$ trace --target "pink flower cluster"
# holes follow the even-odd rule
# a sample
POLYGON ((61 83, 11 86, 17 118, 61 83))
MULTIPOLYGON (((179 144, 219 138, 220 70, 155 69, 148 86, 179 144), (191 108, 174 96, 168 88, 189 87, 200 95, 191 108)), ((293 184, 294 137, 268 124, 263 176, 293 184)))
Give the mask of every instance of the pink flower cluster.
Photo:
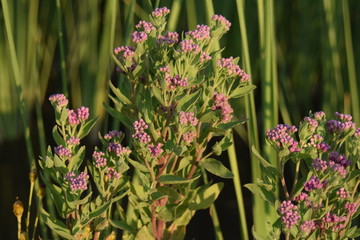
POLYGON ((344 206, 344 207, 348 213, 348 214, 352 214, 351 215, 355 213, 357 211, 358 205, 359 204, 355 203, 346 202, 344 206))
POLYGON ((107 150, 110 152, 115 153, 116 156, 127 155, 131 153, 131 150, 130 150, 125 147, 121 146, 121 144, 117 143, 109 143, 107 150))
POLYGON ((95 166, 97 167, 101 167, 106 166, 107 162, 107 158, 106 160, 105 155, 103 152, 99 151, 94 151, 92 156, 95 161, 95 166))
POLYGON ((312 146, 323 152, 327 152, 331 147, 331 146, 327 144, 323 141, 323 137, 319 135, 315 134, 309 139, 309 143, 306 144, 306 146, 312 146))
POLYGON ((197 40, 208 39, 210 38, 210 27, 206 25, 197 25, 196 29, 195 30, 186 32, 186 36, 187 35, 197 40))
POLYGON ((70 125, 77 125, 81 123, 83 121, 87 120, 89 117, 89 108, 82 106, 76 110, 76 112, 73 110, 68 109, 68 121, 70 125))
POLYGON ((115 138, 120 138, 123 134, 123 132, 115 130, 112 130, 110 131, 104 135, 104 139, 109 140, 115 138))
POLYGON ((220 25, 221 25, 227 30, 229 30, 231 25, 231 23, 224 17, 220 15, 213 15, 212 17, 212 21, 214 21, 216 23, 220 23, 220 25))
POLYGON ((106 177, 109 179, 119 179, 121 177, 120 173, 119 173, 112 168, 109 167, 107 170, 106 177))
POLYGON ((158 157, 162 152, 163 154, 163 149, 161 147, 164 145, 161 143, 159 143, 155 146, 154 144, 150 144, 148 145, 148 149, 150 153, 150 156, 154 158, 158 157))
POLYGON ((68 104, 68 100, 65 96, 64 94, 54 94, 49 97, 49 99, 51 103, 57 105, 55 106, 61 108, 66 106, 68 104))
POLYGON ((192 112, 186 112, 182 111, 179 113, 180 117, 180 123, 184 125, 191 124, 189 125, 196 126, 198 122, 198 119, 196 118, 194 113, 192 112))
POLYGON ((120 59, 126 59, 133 56, 135 53, 135 48, 130 46, 120 46, 114 49, 114 51, 115 54, 121 54, 120 59))
POLYGON ((306 234, 310 233, 313 230, 317 229, 317 225, 315 221, 304 221, 300 226, 301 231, 306 232, 306 234))
POLYGON ((212 57, 205 52, 203 51, 201 51, 200 60, 201 63, 212 59, 212 57))
POLYGON ((280 213, 282 216, 282 221, 286 228, 290 228, 296 224, 300 218, 300 217, 297 211, 297 206, 296 206, 289 201, 283 201, 280 205, 279 209, 278 209, 280 213))
POLYGON ((152 23, 144 21, 140 21, 135 27, 137 27, 135 28, 148 34, 152 31, 157 29, 152 25, 152 23))
POLYGON ((352 121, 352 116, 348 114, 344 114, 336 112, 335 115, 338 120, 343 122, 352 121))
POLYGON ((307 182, 302 185, 304 185, 304 189, 309 192, 310 192, 316 189, 320 189, 326 186, 326 180, 320 181, 321 180, 316 177, 317 176, 312 176, 307 182))
POLYGON ((319 121, 325 119, 326 115, 325 116, 325 112, 321 111, 317 112, 314 113, 314 118, 319 121))
POLYGON ((136 31, 131 34, 132 40, 132 41, 136 43, 140 43, 147 40, 148 37, 146 33, 141 31, 136 31))
POLYGON ((54 151, 56 155, 57 154, 60 158, 70 158, 72 156, 69 150, 69 149, 66 148, 61 145, 60 145, 56 147, 54 147, 54 151))
POLYGON ((240 68, 239 65, 233 63, 233 57, 229 57, 231 58, 222 58, 217 60, 217 65, 222 69, 228 70, 227 71, 230 76, 231 75, 235 75, 239 77, 241 77, 240 80, 240 82, 250 82, 250 78, 251 79, 249 74, 245 73, 245 71, 240 68))
POLYGON ((266 136, 268 140, 276 145, 280 148, 289 148, 290 153, 291 152, 298 152, 301 150, 299 146, 299 144, 291 135, 298 130, 295 126, 290 126, 286 124, 278 124, 274 129, 270 129, 266 130, 266 136))
POLYGON ((66 174, 64 178, 65 180, 69 181, 71 191, 82 190, 86 190, 87 188, 87 180, 89 179, 89 175, 84 172, 82 172, 76 177, 75 173, 74 172, 70 172, 66 174))
POLYGON ((164 44, 171 45, 178 42, 178 38, 179 36, 177 32, 168 32, 164 35, 166 36, 158 36, 157 41, 160 44, 164 44))
POLYGON ((75 146, 80 144, 80 139, 76 137, 72 136, 67 140, 67 144, 72 145, 74 145, 75 146))
POLYGON ((178 87, 184 87, 188 86, 188 81, 186 77, 185 78, 181 78, 179 75, 175 75, 175 76, 171 78, 168 74, 166 77, 166 82, 169 90, 174 90, 178 87))
POLYGON ((355 129, 355 123, 350 120, 352 120, 352 116, 351 115, 343 114, 336 112, 335 115, 338 120, 331 120, 326 122, 327 127, 330 133, 333 133, 338 134, 343 132, 346 131, 355 129))
POLYGON ((181 41, 179 45, 180 45, 180 50, 185 53, 189 53, 188 52, 196 54, 200 52, 200 47, 196 44, 192 41, 194 40, 185 40, 181 41))
POLYGON ((139 119, 139 120, 134 122, 133 125, 135 132, 132 136, 133 138, 137 139, 140 143, 144 143, 145 144, 150 142, 151 141, 151 137, 145 131, 148 127, 148 126, 144 121, 143 119, 139 119))
POLYGON ((334 151, 329 154, 329 160, 334 162, 335 164, 339 164, 343 166, 344 167, 346 167, 350 165, 351 164, 350 160, 345 157, 346 156, 338 153, 339 152, 334 151))
POLYGON ((343 228, 344 226, 340 223, 346 220, 346 216, 339 216, 335 214, 332 214, 331 216, 330 212, 327 212, 323 218, 321 219, 323 224, 325 225, 324 228, 334 230, 332 231, 337 231, 343 228))
POLYGON ((187 144, 191 144, 189 143, 193 142, 193 140, 196 135, 196 133, 191 131, 191 132, 184 133, 182 136, 182 140, 186 142, 187 144))
POLYGON ((227 97, 224 96, 224 94, 214 92, 213 98, 214 100, 214 104, 213 104, 211 109, 214 111, 221 111, 222 120, 220 120, 224 123, 230 122, 233 116, 232 117, 233 110, 231 106, 228 101, 227 97))
POLYGON ((354 136, 358 138, 359 136, 360 138, 360 128, 357 128, 355 131, 354 136))
POLYGON ((168 8, 164 7, 160 8, 157 8, 152 12, 152 16, 156 18, 160 18, 165 16, 170 13, 170 10, 168 8))
POLYGON ((308 123, 309 129, 312 132, 314 132, 318 126, 318 124, 317 120, 313 119, 309 117, 305 117, 304 120, 304 121, 308 123))
POLYGON ((350 196, 350 192, 346 190, 342 187, 337 191, 336 190, 336 195, 340 198, 344 199, 349 197, 350 196))
POLYGON ((317 158, 315 159, 313 159, 312 166, 315 171, 320 171, 322 172, 326 170, 328 166, 327 161, 317 158))

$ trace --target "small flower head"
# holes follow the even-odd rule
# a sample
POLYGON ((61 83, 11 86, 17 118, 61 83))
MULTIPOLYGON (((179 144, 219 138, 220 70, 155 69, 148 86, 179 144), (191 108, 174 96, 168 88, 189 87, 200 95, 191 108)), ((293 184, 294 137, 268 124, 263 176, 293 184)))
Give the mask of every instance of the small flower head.
POLYGON ((97 167, 101 167, 106 166, 107 162, 107 158, 106 160, 105 155, 103 152, 99 151, 94 151, 92 156, 95 161, 95 166, 97 167))
POLYGON ((109 143, 107 151, 108 150, 110 152, 115 153, 116 157, 117 156, 127 155, 131 153, 131 150, 130 150, 125 147, 121 146, 121 144, 117 143, 109 143))
POLYGON ((178 42, 179 34, 176 32, 168 32, 164 35, 166 36, 158 36, 157 41, 157 43, 161 44, 172 45, 178 42))
POLYGON ((215 25, 215 26, 219 24, 220 25, 227 31, 230 29, 231 23, 224 17, 220 15, 213 15, 212 18, 212 20, 215 25))
POLYGON ((121 174, 116 171, 112 168, 109 167, 107 170, 107 171, 106 175, 107 179, 111 180, 112 179, 119 179, 121 176, 121 174))
POLYGON ((166 78, 166 82, 169 90, 174 90, 178 88, 179 87, 184 87, 188 86, 188 81, 186 77, 182 78, 178 75, 176 75, 172 78, 168 76, 166 78))
POLYGON ((329 154, 329 161, 333 161, 333 162, 342 166, 345 168, 351 164, 350 160, 345 157, 346 156, 338 153, 339 152, 334 151, 329 154))
POLYGON ((182 136, 182 140, 183 140, 188 144, 192 143, 194 138, 195 136, 196 138, 196 133, 191 131, 191 132, 184 133, 182 136))
POLYGON ((212 57, 205 52, 203 51, 201 51, 200 60, 201 64, 202 63, 206 61, 208 61, 212 59, 212 57))
POLYGON ((148 149, 150 153, 150 156, 154 158, 157 158, 163 151, 163 149, 161 148, 163 145, 162 143, 158 143, 156 146, 153 144, 149 144, 148 149))
POLYGON ((149 22, 144 21, 140 21, 135 27, 140 31, 142 31, 148 34, 152 31, 157 29, 149 22))
POLYGON ((309 130, 312 132, 314 132, 316 129, 318 125, 318 124, 317 120, 313 119, 309 117, 305 117, 304 119, 304 123, 305 121, 308 125, 309 130))
POLYGON ((286 124, 278 124, 274 129, 270 129, 266 131, 266 136, 268 141, 269 141, 280 149, 287 148, 288 148, 290 152, 298 152, 301 150, 298 143, 291 135, 297 131, 297 128, 294 126, 290 126, 286 124))
POLYGON ((283 201, 280 206, 278 210, 281 215, 282 215, 282 221, 286 228, 290 228, 296 224, 300 218, 300 217, 297 210, 297 206, 296 206, 289 201, 283 201))
POLYGON ((152 16, 155 18, 160 18, 164 17, 170 13, 170 10, 168 8, 164 7, 160 8, 156 8, 152 13, 152 16))
POLYGON ((77 116, 78 120, 83 121, 87 120, 89 117, 89 108, 83 106, 81 107, 76 110, 77 114, 77 116))
POLYGON ((77 177, 74 172, 70 172, 65 175, 64 179, 69 182, 69 184, 71 191, 84 190, 88 189, 87 188, 87 180, 89 179, 89 175, 87 173, 83 172, 81 172, 77 177))
POLYGON ((56 108, 58 110, 64 107, 68 104, 68 100, 65 96, 64 94, 53 94, 55 95, 51 95, 49 98, 50 101, 56 108))
POLYGON ((146 33, 141 31, 135 31, 135 32, 131 34, 132 40, 135 43, 140 43, 145 41, 145 39, 146 41, 148 37, 146 33))
POLYGON ((69 150, 61 145, 60 145, 56 147, 54 147, 54 151, 56 155, 57 154, 60 158, 70 158, 71 156, 71 154, 69 150))
POLYGON ((67 140, 67 144, 70 145, 76 146, 80 144, 80 139, 76 137, 72 136, 67 140))
POLYGON ((347 213, 351 215, 355 213, 357 211, 358 205, 359 204, 355 203, 346 202, 344 208, 346 209, 347 213))
POLYGON ((311 232, 313 230, 317 229, 315 221, 304 221, 300 226, 301 231, 305 232, 307 234, 311 232))
POLYGON ((114 53, 117 55, 119 55, 119 59, 121 60, 125 59, 125 60, 132 57, 133 55, 134 57, 135 52, 135 48, 130 46, 122 46, 118 47, 114 49, 114 53))
POLYGON ((320 112, 315 112, 314 115, 314 119, 318 120, 319 121, 324 120, 326 117, 325 113, 322 111, 318 111, 320 112))
POLYGON ((123 132, 115 130, 112 130, 110 131, 104 135, 104 139, 109 140, 114 138, 118 138, 118 139, 122 137, 123 136, 123 132))
POLYGON ((327 161, 325 161, 321 159, 317 158, 318 159, 314 159, 312 165, 312 166, 315 171, 324 172, 327 168, 328 166, 327 161))
POLYGON ((346 190, 342 187, 337 191, 336 190, 336 194, 339 198, 344 199, 349 197, 350 196, 350 192, 346 190))
POLYGON ((180 123, 184 125, 190 124, 188 125, 196 126, 198 122, 198 119, 196 118, 194 113, 192 112, 186 113, 188 112, 181 111, 179 115, 180 115, 180 123))
POLYGON ((148 127, 148 126, 144 121, 143 119, 139 119, 139 120, 134 122, 133 125, 135 132, 132 136, 133 138, 137 139, 140 143, 144 143, 145 144, 150 142, 151 141, 151 137, 145 131, 148 127))
POLYGON ((228 101, 228 98, 224 96, 226 95, 220 93, 214 92, 213 98, 214 100, 214 104, 212 105, 212 109, 213 111, 217 111, 217 110, 221 112, 222 120, 220 120, 224 123, 230 122, 233 116, 232 117, 233 110, 231 106, 228 101))
POLYGON ((184 40, 182 41, 181 41, 179 45, 180 47, 181 52, 185 53, 189 53, 196 54, 200 52, 200 47, 196 44, 192 41, 194 40, 184 40))
POLYGON ((335 115, 338 120, 342 122, 345 122, 352 121, 352 116, 348 114, 344 114, 336 112, 335 115))
POLYGON ((303 184, 304 185, 304 189, 309 192, 310 192, 316 189, 320 189, 326 186, 326 182, 325 180, 321 182, 316 176, 313 176, 308 180, 309 181, 303 184))
POLYGON ((196 40, 209 39, 210 37, 210 27, 206 25, 197 25, 196 29, 192 31, 189 31, 185 34, 196 40))

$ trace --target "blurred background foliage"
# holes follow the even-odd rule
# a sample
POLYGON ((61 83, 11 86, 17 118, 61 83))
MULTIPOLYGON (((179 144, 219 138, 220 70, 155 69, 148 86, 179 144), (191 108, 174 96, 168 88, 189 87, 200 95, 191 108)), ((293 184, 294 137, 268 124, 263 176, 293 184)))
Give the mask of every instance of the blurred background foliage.
MULTIPOLYGON (((197 24, 207 24, 212 11, 229 19, 233 24, 229 32, 221 39, 220 46, 225 48, 222 57, 240 56, 240 66, 252 74, 252 81, 258 88, 245 102, 232 102, 238 118, 250 117, 249 124, 235 129, 236 152, 242 184, 250 182, 260 173, 249 152, 249 145, 256 145, 259 150, 270 158, 273 153, 263 144, 265 129, 274 127, 278 123, 296 124, 311 111, 323 110, 332 117, 335 111, 352 114, 358 126, 360 118, 358 87, 360 83, 357 71, 360 66, 360 1, 354 0, 260 0, 254 1, 236 0, 222 1, 200 0, 78 0, 1 0, 0 15, 0 161, 1 194, 0 204, 2 236, 6 239, 16 239, 16 221, 11 211, 11 206, 17 195, 26 203, 29 189, 28 173, 38 156, 43 154, 47 144, 51 143, 51 130, 53 123, 53 114, 47 99, 50 94, 65 92, 74 107, 89 106, 92 115, 98 115, 102 118, 87 143, 95 145, 97 132, 120 127, 105 114, 102 103, 107 101, 108 80, 120 78, 114 71, 114 64, 111 58, 113 47, 130 44, 129 37, 139 19, 146 20, 155 6, 167 6, 170 10, 168 30, 181 32, 195 28, 197 24)), ((226 181, 224 191, 216 203, 223 233, 225 239, 240 239, 237 206, 232 181, 226 181)), ((188 238, 213 239, 211 220, 207 213, 199 213, 191 222, 188 238)), ((263 221, 265 215, 271 216, 264 206, 257 205, 245 189, 244 196, 249 229, 256 221, 263 221)), ((227 166, 227 156, 222 156, 227 166)))

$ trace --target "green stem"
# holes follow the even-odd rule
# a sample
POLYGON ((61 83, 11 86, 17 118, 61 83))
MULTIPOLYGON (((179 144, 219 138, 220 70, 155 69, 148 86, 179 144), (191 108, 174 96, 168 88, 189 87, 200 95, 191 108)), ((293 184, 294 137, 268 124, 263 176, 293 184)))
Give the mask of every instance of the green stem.
POLYGON ((29 234, 29 230, 30 216, 30 212, 32 204, 32 199, 34 188, 34 181, 31 181, 30 186, 29 198, 28 203, 27 215, 26 222, 26 233, 29 234))

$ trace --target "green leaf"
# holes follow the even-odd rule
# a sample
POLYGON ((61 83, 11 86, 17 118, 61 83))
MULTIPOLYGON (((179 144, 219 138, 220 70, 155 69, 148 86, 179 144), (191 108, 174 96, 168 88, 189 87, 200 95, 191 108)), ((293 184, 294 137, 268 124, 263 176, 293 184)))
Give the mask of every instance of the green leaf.
POLYGON ((130 129, 132 128, 132 124, 128 117, 124 114, 109 106, 108 104, 104 103, 103 104, 103 105, 106 111, 115 118, 117 119, 128 128, 130 129))
POLYGON ((349 230, 346 235, 347 237, 352 238, 356 238, 360 236, 360 229, 355 226, 350 229, 349 230))
POLYGON ((149 172, 148 168, 144 165, 140 163, 129 158, 127 159, 132 166, 137 169, 143 172, 149 172))
POLYGON ((52 168, 54 166, 54 162, 51 158, 47 156, 45 159, 45 167, 48 168, 52 168))
POLYGON ((122 94, 120 90, 113 85, 111 81, 109 81, 109 85, 111 89, 114 94, 119 100, 125 104, 127 104, 131 105, 132 103, 126 96, 122 94))
POLYGON ((201 116, 199 120, 201 122, 206 122, 210 123, 214 122, 217 118, 217 116, 216 112, 212 110, 209 110, 205 112, 204 115, 201 116))
POLYGON ((175 230, 171 235, 169 239, 170 240, 183 240, 185 238, 186 232, 186 226, 178 226, 175 230))
POLYGON ((219 161, 215 159, 212 158, 208 158, 203 160, 198 164, 206 169, 206 170, 215 175, 224 178, 232 178, 234 177, 233 173, 229 170, 219 161))
POLYGON ((60 145, 65 146, 65 142, 63 138, 60 135, 58 131, 58 126, 54 126, 53 130, 52 131, 53 138, 58 146, 60 145))
POLYGON ((155 97, 159 102, 161 105, 166 106, 166 105, 163 99, 161 90, 154 86, 152 87, 152 91, 155 97))
POLYGON ((136 235, 135 239, 138 240, 154 240, 154 238, 151 234, 147 227, 148 226, 143 226, 136 235))
POLYGON ((193 211, 192 211, 188 209, 186 209, 184 213, 178 218, 174 221, 174 225, 179 226, 184 226, 188 225, 188 224, 190 221, 193 215, 193 211))
POLYGON ((224 151, 230 147, 233 143, 231 140, 232 139, 228 136, 224 136, 226 137, 223 137, 221 141, 219 143, 221 147, 222 151, 224 151))
POLYGON ((174 219, 174 214, 173 209, 171 209, 169 205, 164 205, 166 206, 161 206, 157 208, 157 213, 160 218, 165 221, 173 221, 174 219))
POLYGON ((102 205, 98 207, 89 214, 89 218, 81 222, 82 225, 85 225, 89 223, 90 221, 99 216, 108 209, 111 203, 111 201, 109 201, 107 202, 102 205))
POLYGON ((80 129, 79 134, 78 132, 78 137, 81 139, 88 135, 89 133, 96 123, 96 122, 98 119, 98 117, 94 118, 85 123, 80 129))
POLYGON ((256 88, 256 86, 254 85, 247 85, 249 86, 240 87, 233 90, 229 96, 229 98, 238 98, 244 96, 248 94, 256 88))
POLYGON ((134 233, 135 232, 133 228, 126 223, 126 221, 113 220, 109 219, 108 218, 109 223, 114 227, 119 229, 127 231, 131 233, 134 233))
POLYGON ((76 153, 75 155, 71 157, 71 160, 68 166, 69 171, 73 171, 78 169, 77 168, 81 165, 83 158, 84 160, 85 152, 85 146, 82 146, 76 153))
POLYGON ((252 193, 258 196, 269 203, 273 206, 274 206, 276 198, 274 195, 274 193, 267 190, 266 189, 264 186, 260 186, 257 184, 251 183, 249 184, 245 184, 244 186, 249 189, 252 193))
POLYGON ((62 237, 63 237, 69 240, 75 240, 78 239, 71 235, 69 228, 68 230, 66 226, 66 225, 59 221, 53 218, 42 208, 41 211, 41 216, 50 229, 55 232, 62 237))
POLYGON ((272 177, 274 178, 276 176, 280 178, 281 177, 280 173, 276 167, 275 167, 261 156, 259 152, 256 150, 255 146, 252 146, 252 151, 254 154, 258 159, 263 167, 265 167, 267 171, 273 175, 276 175, 272 177))
POLYGON ((214 202, 216 200, 222 189, 224 184, 221 181, 220 183, 216 183, 210 186, 210 187, 206 185, 202 186, 198 192, 194 200, 195 201, 190 202, 189 205, 189 209, 194 210, 205 209, 210 207, 214 202))
POLYGON ((166 186, 159 186, 158 188, 157 186, 157 191, 163 194, 164 195, 169 196, 170 199, 174 201, 175 201, 179 199, 179 193, 173 188, 166 186))
POLYGON ((236 120, 238 121, 234 121, 222 124, 220 124, 216 127, 222 130, 226 130, 231 129, 236 126, 240 124, 242 124, 246 122, 247 121, 241 120, 236 120))
POLYGON ((175 175, 165 174, 158 178, 158 181, 165 184, 179 184, 190 183, 199 178, 200 176, 200 175, 196 177, 189 179, 185 179, 181 177, 175 175))
POLYGON ((262 235, 255 232, 255 228, 253 225, 252 230, 252 234, 255 240, 269 240, 268 238, 262 235))
POLYGON ((198 99, 201 95, 202 92, 201 89, 200 89, 191 94, 183 96, 178 102, 178 104, 176 108, 179 111, 187 111, 190 107, 196 103, 198 99))

